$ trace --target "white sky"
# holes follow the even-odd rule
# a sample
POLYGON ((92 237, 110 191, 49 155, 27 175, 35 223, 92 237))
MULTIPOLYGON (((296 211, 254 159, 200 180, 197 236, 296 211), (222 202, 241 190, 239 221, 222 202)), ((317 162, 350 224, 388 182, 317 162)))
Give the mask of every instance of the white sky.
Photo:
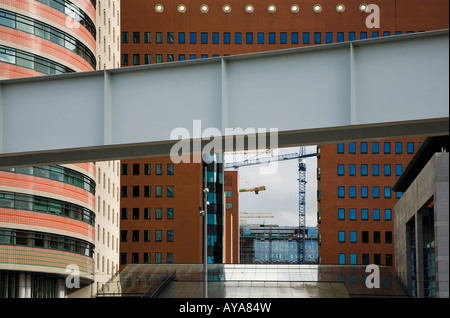
MULTIPOLYGON (((260 168, 268 165, 258 165, 239 167, 240 188, 250 188, 262 186, 266 187, 266 191, 260 191, 258 195, 253 192, 240 192, 240 211, 255 213, 270 212, 275 218, 245 218, 248 224, 274 224, 292 226, 298 226, 299 201, 298 160, 294 159, 279 162, 275 173, 267 174, 261 173, 260 168)), ((306 226, 317 226, 317 180, 316 176, 317 164, 317 157, 305 158, 306 168, 306 226)), ((256 154, 239 155, 233 160, 232 156, 226 156, 224 160, 239 161, 245 159, 255 158, 256 154)), ((299 153, 299 147, 294 148, 282 148, 278 149, 278 154, 299 153)), ((316 146, 308 146, 305 153, 311 153, 316 152, 316 146)), ((257 155, 262 158, 270 155, 257 155)))

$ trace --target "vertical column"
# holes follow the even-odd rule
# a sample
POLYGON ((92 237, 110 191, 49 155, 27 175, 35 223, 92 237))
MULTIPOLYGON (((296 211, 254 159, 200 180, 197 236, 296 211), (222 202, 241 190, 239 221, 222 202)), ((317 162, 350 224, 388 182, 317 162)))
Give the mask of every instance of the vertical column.
POLYGON ((104 144, 107 145, 112 143, 112 101, 111 78, 111 74, 105 70, 104 73, 104 144))
POLYGON ((415 218, 415 233, 416 255, 416 269, 417 291, 417 298, 424 298, 424 290, 423 267, 423 236, 422 215, 422 211, 417 211, 415 218))
POLYGON ((356 124, 357 120, 356 113, 357 108, 356 101, 356 75, 355 54, 355 47, 353 43, 349 42, 350 48, 350 123, 352 124, 356 124))
POLYGON ((64 279, 58 279, 57 284, 57 298, 66 298, 66 288, 64 279))

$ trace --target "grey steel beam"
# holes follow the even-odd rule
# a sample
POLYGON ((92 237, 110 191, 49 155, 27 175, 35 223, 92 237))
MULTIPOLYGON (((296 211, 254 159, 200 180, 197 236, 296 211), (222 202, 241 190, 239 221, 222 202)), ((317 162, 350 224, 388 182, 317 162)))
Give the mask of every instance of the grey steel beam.
POLYGON ((177 127, 185 128, 189 132, 191 141, 202 137, 203 129, 215 126, 222 134, 222 139, 243 137, 236 133, 225 137, 225 128, 278 129, 278 146, 283 147, 368 139, 449 134, 449 30, 443 30, 381 38, 199 60, 150 65, 108 70, 0 81, 0 167, 39 164, 77 162, 167 155, 177 140, 170 140, 170 133, 177 127), (201 120, 201 130, 193 127, 194 120, 201 120))

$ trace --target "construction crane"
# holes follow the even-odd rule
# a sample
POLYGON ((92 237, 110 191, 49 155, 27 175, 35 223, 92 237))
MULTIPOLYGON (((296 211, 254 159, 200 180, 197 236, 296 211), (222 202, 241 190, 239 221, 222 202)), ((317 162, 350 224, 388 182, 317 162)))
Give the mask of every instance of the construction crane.
POLYGON ((267 189, 266 188, 265 186, 261 186, 259 187, 248 189, 240 189, 239 192, 255 192, 255 194, 259 194, 259 191, 263 191, 267 189))
POLYGON ((255 165, 281 161, 297 159, 298 160, 299 184, 299 233, 298 256, 298 260, 300 264, 303 264, 305 260, 305 250, 306 228, 306 163, 304 162, 304 158, 317 156, 317 152, 311 153, 306 153, 306 149, 304 146, 300 146, 299 153, 294 153, 262 158, 257 158, 236 162, 229 162, 224 164, 224 168, 228 169, 232 168, 236 169, 243 166, 255 165))
POLYGON ((274 218, 274 217, 270 212, 262 213, 243 212, 241 210, 240 214, 240 218, 274 218))

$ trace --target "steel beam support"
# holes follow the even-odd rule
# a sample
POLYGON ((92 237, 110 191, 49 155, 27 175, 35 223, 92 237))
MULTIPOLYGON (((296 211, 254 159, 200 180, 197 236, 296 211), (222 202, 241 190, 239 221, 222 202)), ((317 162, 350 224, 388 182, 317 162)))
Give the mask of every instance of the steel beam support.
MULTIPOLYGON (((25 166, 35 164, 66 163, 167 155, 178 140, 170 140, 170 133, 179 126, 190 132, 190 142, 201 135, 194 133, 193 122, 200 119, 202 130, 213 126, 223 133, 221 138, 237 138, 238 134, 224 135, 226 128, 278 129, 278 147, 320 144, 351 140, 449 134, 449 30, 442 30, 381 38, 199 60, 150 65, 108 70, 0 81, 0 167, 25 166)), ((270 146, 268 134, 266 144, 270 146)))

